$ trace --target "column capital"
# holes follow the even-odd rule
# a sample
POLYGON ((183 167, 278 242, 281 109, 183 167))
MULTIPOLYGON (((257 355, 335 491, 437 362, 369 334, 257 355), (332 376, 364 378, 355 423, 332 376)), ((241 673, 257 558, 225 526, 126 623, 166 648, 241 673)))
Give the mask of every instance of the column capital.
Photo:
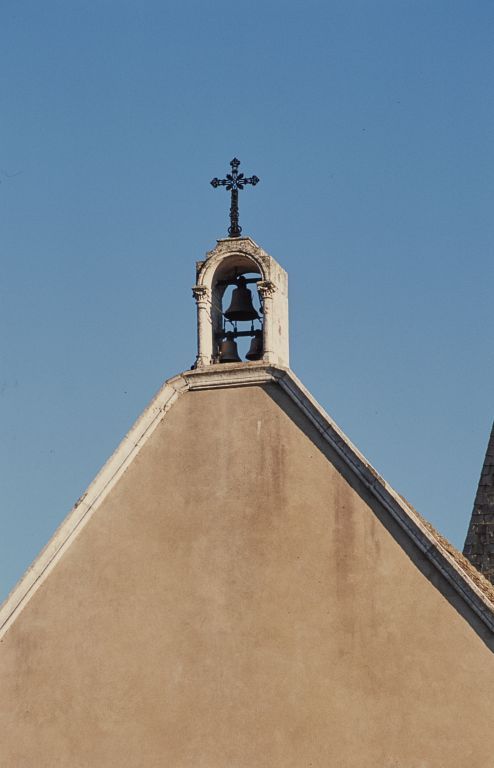
POLYGON ((202 300, 207 300, 210 296, 210 290, 208 286, 204 285, 196 285, 192 287, 192 291, 194 299, 198 302, 202 300))
POLYGON ((276 290, 276 286, 273 282, 268 280, 258 281, 257 286, 258 291, 264 299, 269 298, 274 294, 276 290))

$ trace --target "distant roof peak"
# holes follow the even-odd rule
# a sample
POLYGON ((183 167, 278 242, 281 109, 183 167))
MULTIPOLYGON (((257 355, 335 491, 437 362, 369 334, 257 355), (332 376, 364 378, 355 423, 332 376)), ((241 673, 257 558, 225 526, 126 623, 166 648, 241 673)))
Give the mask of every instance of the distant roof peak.
POLYGON ((471 519, 464 547, 464 554, 468 559, 490 582, 494 584, 494 424, 493 424, 473 508, 471 519))

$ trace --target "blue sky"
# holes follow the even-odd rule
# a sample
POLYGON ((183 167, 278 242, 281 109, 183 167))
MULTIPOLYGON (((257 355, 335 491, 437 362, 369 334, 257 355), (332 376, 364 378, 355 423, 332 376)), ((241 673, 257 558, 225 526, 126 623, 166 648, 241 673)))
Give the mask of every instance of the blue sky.
POLYGON ((291 360, 293 370, 382 474, 458 547, 462 545, 492 421, 494 368, 492 335, 494 146, 493 61, 494 6, 489 2, 370 0, 232 3, 223 1, 88 0, 3 0, 0 10, 0 205, 2 274, 0 304, 0 472, 1 494, 0 595, 6 596, 164 380, 191 365, 195 355, 194 263, 227 232, 228 194, 210 187, 210 178, 224 175, 234 154, 242 160, 241 171, 259 176, 262 183, 241 193, 240 221, 244 230, 286 267, 290 277, 291 360))

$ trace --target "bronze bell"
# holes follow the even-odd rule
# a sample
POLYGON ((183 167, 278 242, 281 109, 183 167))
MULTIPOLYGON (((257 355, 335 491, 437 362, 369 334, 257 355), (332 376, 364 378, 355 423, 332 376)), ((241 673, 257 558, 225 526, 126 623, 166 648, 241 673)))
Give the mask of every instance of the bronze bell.
POLYGON ((221 341, 219 352, 220 363, 237 362, 241 361, 241 358, 239 357, 237 345, 235 341, 233 332, 228 332, 225 339, 221 341))
POLYGON ((256 330, 251 342, 249 350, 246 355, 246 359, 253 361, 262 359, 263 353, 263 335, 262 330, 256 330))
POLYGON ((233 291, 230 306, 224 313, 225 317, 232 322, 258 319, 258 314, 253 305, 251 292, 247 287, 245 278, 241 275, 237 280, 237 286, 233 291))

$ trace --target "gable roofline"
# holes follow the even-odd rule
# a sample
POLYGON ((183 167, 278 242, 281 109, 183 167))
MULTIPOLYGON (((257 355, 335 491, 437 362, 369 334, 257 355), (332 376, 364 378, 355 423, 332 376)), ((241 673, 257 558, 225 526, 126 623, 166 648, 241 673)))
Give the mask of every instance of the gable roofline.
POLYGON ((54 534, 52 538, 31 565, 0 608, 0 639, 18 616, 132 462, 175 402, 187 391, 276 383, 292 400, 332 448, 399 525, 411 540, 490 630, 494 633, 494 587, 471 566, 466 559, 426 522, 377 472, 311 395, 290 369, 259 363, 222 364, 184 372, 166 381, 54 534))

